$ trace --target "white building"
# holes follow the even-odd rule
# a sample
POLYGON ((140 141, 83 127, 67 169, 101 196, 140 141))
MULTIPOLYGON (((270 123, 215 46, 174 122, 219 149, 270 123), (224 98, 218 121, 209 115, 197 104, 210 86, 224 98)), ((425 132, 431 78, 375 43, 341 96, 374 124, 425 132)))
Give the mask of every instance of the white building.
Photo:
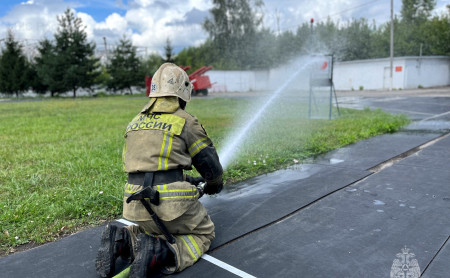
MULTIPOLYGON (((393 82, 392 87, 395 89, 412 89, 421 87, 425 88, 430 87, 446 86, 450 85, 450 57, 442 56, 427 56, 425 57, 402 57, 394 58, 393 65, 393 82)), ((377 59, 342 62, 335 63, 334 72, 334 83, 336 90, 359 90, 361 88, 368 90, 374 90, 389 89, 390 85, 390 58, 377 59)))
MULTIPOLYGON (((450 57, 444 56, 424 56, 422 57, 400 57, 394 58, 393 67, 393 89, 408 89, 446 86, 450 86, 450 57)), ((362 60, 343 62, 336 62, 333 69, 333 80, 336 90, 384 90, 389 89, 390 83, 390 58, 362 60)), ((276 69, 257 71, 224 71, 212 70, 207 72, 213 85, 212 91, 233 91, 237 92, 244 91, 274 90, 298 68, 302 66, 304 59, 296 62, 288 66, 281 67, 276 69)), ((309 73, 304 73, 299 76, 298 81, 303 85, 309 86, 309 73)), ((317 65, 317 61, 311 65, 317 65)), ((319 62, 320 67, 323 65, 319 62)))

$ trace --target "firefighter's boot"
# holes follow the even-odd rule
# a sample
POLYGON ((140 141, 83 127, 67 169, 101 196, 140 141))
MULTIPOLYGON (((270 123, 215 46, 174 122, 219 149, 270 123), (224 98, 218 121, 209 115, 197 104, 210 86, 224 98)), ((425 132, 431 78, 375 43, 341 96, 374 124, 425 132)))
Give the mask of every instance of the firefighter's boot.
POLYGON ((153 236, 145 234, 139 234, 137 238, 135 250, 135 259, 132 264, 130 270, 129 278, 154 277, 160 277, 162 268, 170 264, 175 264, 174 259, 174 254, 169 250, 168 244, 165 240, 158 237, 153 236))
POLYGON ((101 245, 98 251, 96 262, 96 269, 99 276, 104 277, 113 277, 115 268, 115 263, 116 259, 120 256, 125 260, 133 257, 132 247, 131 240, 129 232, 126 228, 117 226, 112 224, 108 224, 103 231, 101 241, 101 245))

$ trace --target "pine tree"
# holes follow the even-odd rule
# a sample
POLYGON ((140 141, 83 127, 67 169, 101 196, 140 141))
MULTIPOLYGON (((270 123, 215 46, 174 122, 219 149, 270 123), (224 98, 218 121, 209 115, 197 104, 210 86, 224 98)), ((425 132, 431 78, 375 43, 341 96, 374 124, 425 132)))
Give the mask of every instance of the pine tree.
POLYGON ((19 98, 19 94, 27 90, 30 86, 28 81, 29 75, 29 64, 25 56, 22 51, 22 47, 20 43, 15 40, 13 34, 11 30, 9 30, 5 42, 5 49, 2 51, 0 59, 0 92, 13 95, 14 94, 19 98))
POLYGON ((34 75, 32 88, 38 93, 41 93, 49 91, 51 92, 51 97, 53 97, 56 92, 64 92, 65 90, 64 86, 60 82, 63 78, 63 71, 57 71, 55 47, 48 39, 43 39, 45 40, 40 41, 37 49, 40 54, 35 58, 33 66, 34 75))
POLYGON ((80 18, 75 17, 74 13, 68 8, 63 15, 58 18, 59 27, 55 35, 56 44, 55 47, 55 72, 54 79, 56 92, 63 92, 72 91, 75 99, 78 88, 90 88, 94 83, 95 78, 99 75, 98 68, 98 59, 93 57, 96 44, 87 42, 87 35, 85 31, 80 18), (58 79, 59 73, 62 73, 62 79, 58 79))
POLYGON ((174 57, 173 48, 171 44, 171 42, 169 38, 167 38, 165 48, 164 46, 165 52, 165 57, 164 62, 174 63, 174 57))
POLYGON ((145 82, 145 77, 142 69, 141 62, 136 54, 136 47, 133 46, 130 40, 124 38, 120 40, 120 44, 113 51, 110 63, 107 67, 109 73, 111 78, 108 82, 108 88, 115 91, 119 90, 128 89, 131 95, 132 93, 131 87, 136 86, 143 86, 145 82))

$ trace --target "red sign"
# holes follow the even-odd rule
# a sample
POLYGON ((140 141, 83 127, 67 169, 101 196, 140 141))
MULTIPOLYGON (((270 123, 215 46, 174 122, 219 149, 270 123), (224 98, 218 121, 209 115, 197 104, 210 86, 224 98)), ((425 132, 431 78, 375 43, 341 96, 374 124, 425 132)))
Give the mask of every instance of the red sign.
POLYGON ((395 68, 395 72, 402 72, 402 66, 396 66, 395 68))

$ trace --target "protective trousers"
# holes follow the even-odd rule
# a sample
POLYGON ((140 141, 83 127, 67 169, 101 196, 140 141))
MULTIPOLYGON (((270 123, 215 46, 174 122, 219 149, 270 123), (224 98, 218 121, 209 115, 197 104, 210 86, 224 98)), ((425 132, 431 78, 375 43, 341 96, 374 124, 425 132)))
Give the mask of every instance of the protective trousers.
MULTIPOLYGON (((192 265, 209 249, 211 242, 215 238, 214 225, 202 204, 197 200, 191 207, 180 216, 170 221, 163 221, 169 232, 174 236, 176 240, 175 244, 169 244, 169 247, 175 255, 176 266, 166 266, 162 273, 169 274, 181 271, 192 265)), ((126 228, 130 231, 133 247, 138 234, 143 232, 155 235, 165 239, 152 219, 147 221, 137 221, 139 226, 129 226, 126 228)))

